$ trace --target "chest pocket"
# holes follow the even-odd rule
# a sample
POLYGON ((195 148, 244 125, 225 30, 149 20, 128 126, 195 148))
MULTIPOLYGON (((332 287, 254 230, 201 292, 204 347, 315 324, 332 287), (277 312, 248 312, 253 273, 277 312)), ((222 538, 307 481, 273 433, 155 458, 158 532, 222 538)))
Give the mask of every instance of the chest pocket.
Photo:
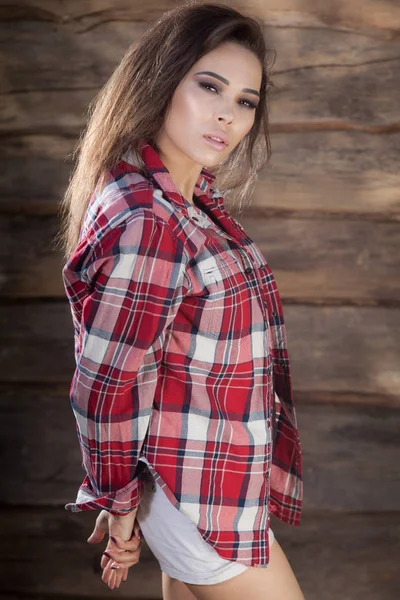
POLYGON ((247 280, 243 265, 239 259, 225 252, 198 264, 201 274, 204 294, 202 298, 203 302, 203 308, 200 320, 200 329, 210 338, 232 345, 244 344, 244 339, 250 335, 251 303, 252 299, 251 290, 247 280))

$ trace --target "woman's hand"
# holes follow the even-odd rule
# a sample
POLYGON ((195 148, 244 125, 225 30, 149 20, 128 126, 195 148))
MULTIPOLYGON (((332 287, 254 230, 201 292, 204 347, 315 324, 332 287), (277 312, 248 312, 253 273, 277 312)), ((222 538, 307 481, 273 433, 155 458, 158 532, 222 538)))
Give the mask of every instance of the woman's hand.
POLYGON ((126 515, 122 516, 113 515, 106 510, 102 510, 97 517, 94 530, 87 540, 90 543, 98 543, 102 541, 107 532, 109 536, 108 543, 104 552, 100 563, 103 570, 102 579, 111 589, 119 587, 122 581, 126 581, 129 567, 137 563, 140 555, 142 537, 139 524, 136 520, 137 508, 126 515))

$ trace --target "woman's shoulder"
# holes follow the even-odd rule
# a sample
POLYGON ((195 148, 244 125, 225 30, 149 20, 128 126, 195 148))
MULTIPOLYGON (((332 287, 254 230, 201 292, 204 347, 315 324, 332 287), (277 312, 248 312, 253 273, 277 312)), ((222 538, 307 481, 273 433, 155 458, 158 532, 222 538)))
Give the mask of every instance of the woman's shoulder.
POLYGON ((85 238, 88 243, 93 244, 98 242, 113 231, 119 230, 124 227, 133 219, 144 218, 151 219, 153 215, 153 197, 154 191, 152 183, 149 178, 140 173, 137 168, 121 160, 114 167, 107 170, 97 185, 89 203, 84 219, 81 232, 81 239, 85 238))
MULTIPOLYGON (((115 252, 122 236, 125 245, 131 238, 133 247, 138 242, 139 238, 147 239, 162 238, 169 248, 184 246, 182 242, 176 234, 176 229, 173 225, 173 210, 171 205, 154 185, 151 179, 142 174, 132 165, 122 160, 114 168, 109 169, 106 173, 101 186, 97 186, 88 206, 80 234, 79 255, 84 255, 88 264, 110 252, 115 252)), ((185 250, 181 247, 183 259, 187 259, 185 250)))
POLYGON ((154 190, 154 186, 150 178, 141 173, 135 166, 126 162, 123 159, 118 162, 116 166, 108 170, 105 181, 101 189, 97 191, 97 205, 100 212, 109 216, 109 220, 114 222, 115 217, 128 215, 135 210, 151 208, 154 190))

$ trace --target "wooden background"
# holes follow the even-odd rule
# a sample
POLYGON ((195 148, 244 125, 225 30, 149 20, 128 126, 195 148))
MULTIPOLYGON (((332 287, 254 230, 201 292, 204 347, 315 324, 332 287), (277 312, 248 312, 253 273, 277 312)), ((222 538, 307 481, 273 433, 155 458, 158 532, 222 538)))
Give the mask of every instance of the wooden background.
MULTIPOLYGON (((273 75, 275 87, 271 110, 273 156, 241 221, 262 250, 275 274, 284 304, 295 398, 304 455, 305 506, 300 528, 289 527, 272 517, 271 524, 296 573, 307 600, 391 600, 399 597, 400 519, 399 507, 400 347, 400 4, 398 0, 262 0, 226 3, 264 17, 267 42, 278 52, 273 75)), ((130 43, 138 39, 150 23, 176 2, 164 0, 132 0, 0 1, 1 70, 0 119, 1 254, 0 271, 1 329, 1 472, 0 515, 2 599, 125 597, 147 599, 162 598, 159 565, 145 545, 139 565, 131 569, 128 583, 112 593, 101 581, 99 562, 103 546, 91 547, 85 541, 94 524, 95 512, 71 514, 63 510, 64 503, 74 499, 83 474, 68 393, 74 365, 71 316, 62 285, 60 256, 51 245, 58 228, 57 209, 71 170, 70 152, 84 125, 87 105, 107 79, 130 43)))

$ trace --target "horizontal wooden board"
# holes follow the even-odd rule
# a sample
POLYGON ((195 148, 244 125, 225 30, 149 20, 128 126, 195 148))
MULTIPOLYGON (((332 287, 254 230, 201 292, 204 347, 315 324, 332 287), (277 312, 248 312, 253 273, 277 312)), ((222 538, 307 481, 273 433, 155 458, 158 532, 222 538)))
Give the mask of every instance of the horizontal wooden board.
MULTIPOLYGON (((301 219, 274 217, 252 218, 250 210, 246 210, 240 221, 248 234, 256 243, 273 270, 278 282, 282 299, 286 302, 308 302, 319 304, 324 302, 347 303, 355 305, 400 305, 400 223, 362 220, 305 218, 301 219)), ((65 298, 62 274, 63 259, 59 248, 55 248, 54 240, 61 224, 59 218, 31 215, 5 215, 0 218, 0 234, 3 241, 0 251, 0 298, 65 298)))
POLYGON ((275 217, 253 218, 249 209, 249 216, 241 218, 241 223, 250 237, 254 240, 273 270, 278 283, 281 295, 284 302, 346 303, 365 305, 398 305, 400 300, 400 222, 378 222, 340 218, 321 219, 317 218, 283 218, 275 217))
MULTIPOLYGON (((311 514, 303 515, 300 527, 289 527, 272 517, 271 525, 278 541, 289 560, 307 600, 336 600, 345 594, 347 600, 397 600, 400 580, 397 562, 400 550, 400 521, 398 513, 386 514, 311 514)), ((91 530, 93 515, 69 515, 55 509, 29 510, 3 510, 0 517, 1 555, 0 569, 3 592, 2 598, 25 600, 27 595, 38 598, 109 598, 110 592, 101 581, 99 569, 100 554, 105 544, 90 547, 85 541, 91 530)), ((127 582, 112 592, 113 596, 140 599, 161 598, 161 575, 157 561, 146 554, 144 542, 141 559, 130 571, 127 582)))
POLYGON ((2 42, 4 62, 3 64, 4 92, 14 92, 20 94, 30 91, 50 90, 95 89, 103 85, 131 43, 137 41, 150 25, 143 22, 108 23, 104 21, 99 28, 89 28, 87 32, 78 33, 69 27, 56 27, 51 23, 43 21, 13 21, 2 25, 0 35, 2 42), (31 72, 36 70, 36 76, 31 72))
POLYGON ((47 216, 25 215, 18 215, 0 216, 0 234, 3 242, 0 248, 0 297, 13 298, 29 297, 52 298, 66 298, 62 279, 62 269, 64 262, 60 248, 55 246, 55 238, 61 226, 61 222, 57 217, 47 216))
MULTIPOLYGON (((286 213, 302 215, 304 211, 330 216, 360 215, 367 218, 377 218, 387 220, 400 220, 400 176, 398 168, 398 157, 400 150, 400 133, 388 135, 372 135, 356 131, 314 132, 286 133, 271 135, 273 155, 270 162, 260 175, 253 195, 250 200, 251 210, 266 210, 265 215, 286 213)), ((72 167, 71 156, 76 140, 61 136, 28 136, 6 137, 0 151, 0 211, 18 214, 27 213, 56 214, 62 197, 65 192, 72 167)), ((237 210, 227 196, 226 205, 235 215, 237 210)), ((245 207, 246 214, 251 214, 250 208, 245 207)))
MULTIPOLYGON (((230 0, 229 5, 252 14, 256 14, 268 23, 278 24, 282 27, 336 28, 346 30, 352 29, 382 37, 395 37, 400 28, 400 10, 397 0, 354 0, 350 3, 336 0, 326 0, 322 3, 310 2, 306 0, 269 0, 267 5, 264 0, 230 0)), ((12 5, 4 1, 0 3, 0 19, 7 21, 11 19, 47 21, 59 24, 69 24, 79 30, 97 26, 106 20, 152 21, 158 18, 167 10, 177 4, 176 0, 150 0, 145 6, 128 0, 70 0, 66 3, 60 2, 56 3, 52 0, 37 0, 33 2, 25 0, 14 0, 12 5)))
MULTIPOLYGON (((400 309, 383 307, 324 306, 285 304, 284 311, 294 390, 306 396, 309 392, 313 397, 327 394, 351 396, 366 396, 372 403, 374 395, 391 405, 399 405, 400 375, 398 367, 400 363, 400 309)), ((75 365, 73 354, 73 328, 69 305, 66 301, 58 303, 21 303, 14 305, 3 305, 0 317, 0 382, 42 382, 53 383, 70 381, 75 365)))
POLYGON ((398 74, 399 54, 399 42, 397 38, 390 41, 380 39, 376 36, 361 35, 359 31, 336 27, 332 24, 332 28, 323 28, 267 26, 265 36, 268 45, 276 51, 276 59, 271 75, 274 86, 271 91, 272 97, 270 116, 272 124, 278 130, 315 129, 338 130, 357 129, 362 131, 376 133, 399 130, 398 115, 395 97, 400 85, 400 78, 398 74))
POLYGON ((398 367, 400 363, 400 347, 398 343, 400 332, 400 312, 394 308, 386 308, 339 306, 326 306, 316 307, 301 305, 287 305, 284 309, 288 344, 290 351, 294 389, 304 393, 311 392, 315 394, 326 392, 339 394, 356 393, 372 396, 376 394, 400 400, 400 373, 398 367))
MULTIPOLYGON (((371 406, 321 405, 306 404, 296 400, 296 408, 303 455, 304 489, 304 510, 393 511, 398 509, 400 498, 400 481, 397 475, 400 458, 400 410, 382 405, 371 406)), ((7 482, 0 491, 0 505, 61 505, 75 501, 77 492, 85 474, 81 466, 81 455, 75 428, 75 421, 69 402, 68 387, 28 386, 19 389, 2 386, 1 421, 2 425, 0 463, 3 480, 7 482)))
POLYGON ((252 209, 271 209, 275 211, 295 211, 301 215, 304 210, 314 213, 338 216, 355 215, 377 217, 383 219, 399 219, 400 211, 400 198, 399 194, 400 176, 396 165, 400 147, 400 134, 384 135, 374 135, 353 131, 304 131, 290 134, 278 133, 271 135, 272 156, 268 165, 260 174, 251 203, 252 209))
POLYGON ((14 302, 11 306, 3 305, 0 314, 0 381, 12 381, 17 383, 36 382, 58 383, 70 380, 75 367, 73 337, 73 325, 69 305, 67 301, 57 303, 49 302, 31 303, 27 304, 14 302))
MULTIPOLYGON (((284 127, 285 131, 300 129, 354 129, 375 133, 399 130, 397 99, 400 93, 399 56, 399 42, 333 28, 283 27, 279 26, 266 26, 265 39, 270 50, 270 65, 276 52, 276 59, 271 72, 272 81, 270 115, 273 130, 284 127)), ((88 104, 105 83, 130 44, 138 41, 148 27, 148 23, 113 20, 107 21, 104 17, 100 25, 78 34, 67 22, 55 28, 53 22, 17 21, 0 25, 0 37, 4 47, 1 70, 4 91, 0 98, 1 121, 0 132, 27 134, 62 133, 77 136, 86 121, 88 104)))
POLYGON ((0 147, 0 189, 1 193, 0 210, 4 210, 18 214, 38 213, 43 214, 57 214, 58 208, 67 186, 72 166, 72 152, 77 140, 63 136, 30 135, 14 137, 3 138, 3 143, 0 147))

